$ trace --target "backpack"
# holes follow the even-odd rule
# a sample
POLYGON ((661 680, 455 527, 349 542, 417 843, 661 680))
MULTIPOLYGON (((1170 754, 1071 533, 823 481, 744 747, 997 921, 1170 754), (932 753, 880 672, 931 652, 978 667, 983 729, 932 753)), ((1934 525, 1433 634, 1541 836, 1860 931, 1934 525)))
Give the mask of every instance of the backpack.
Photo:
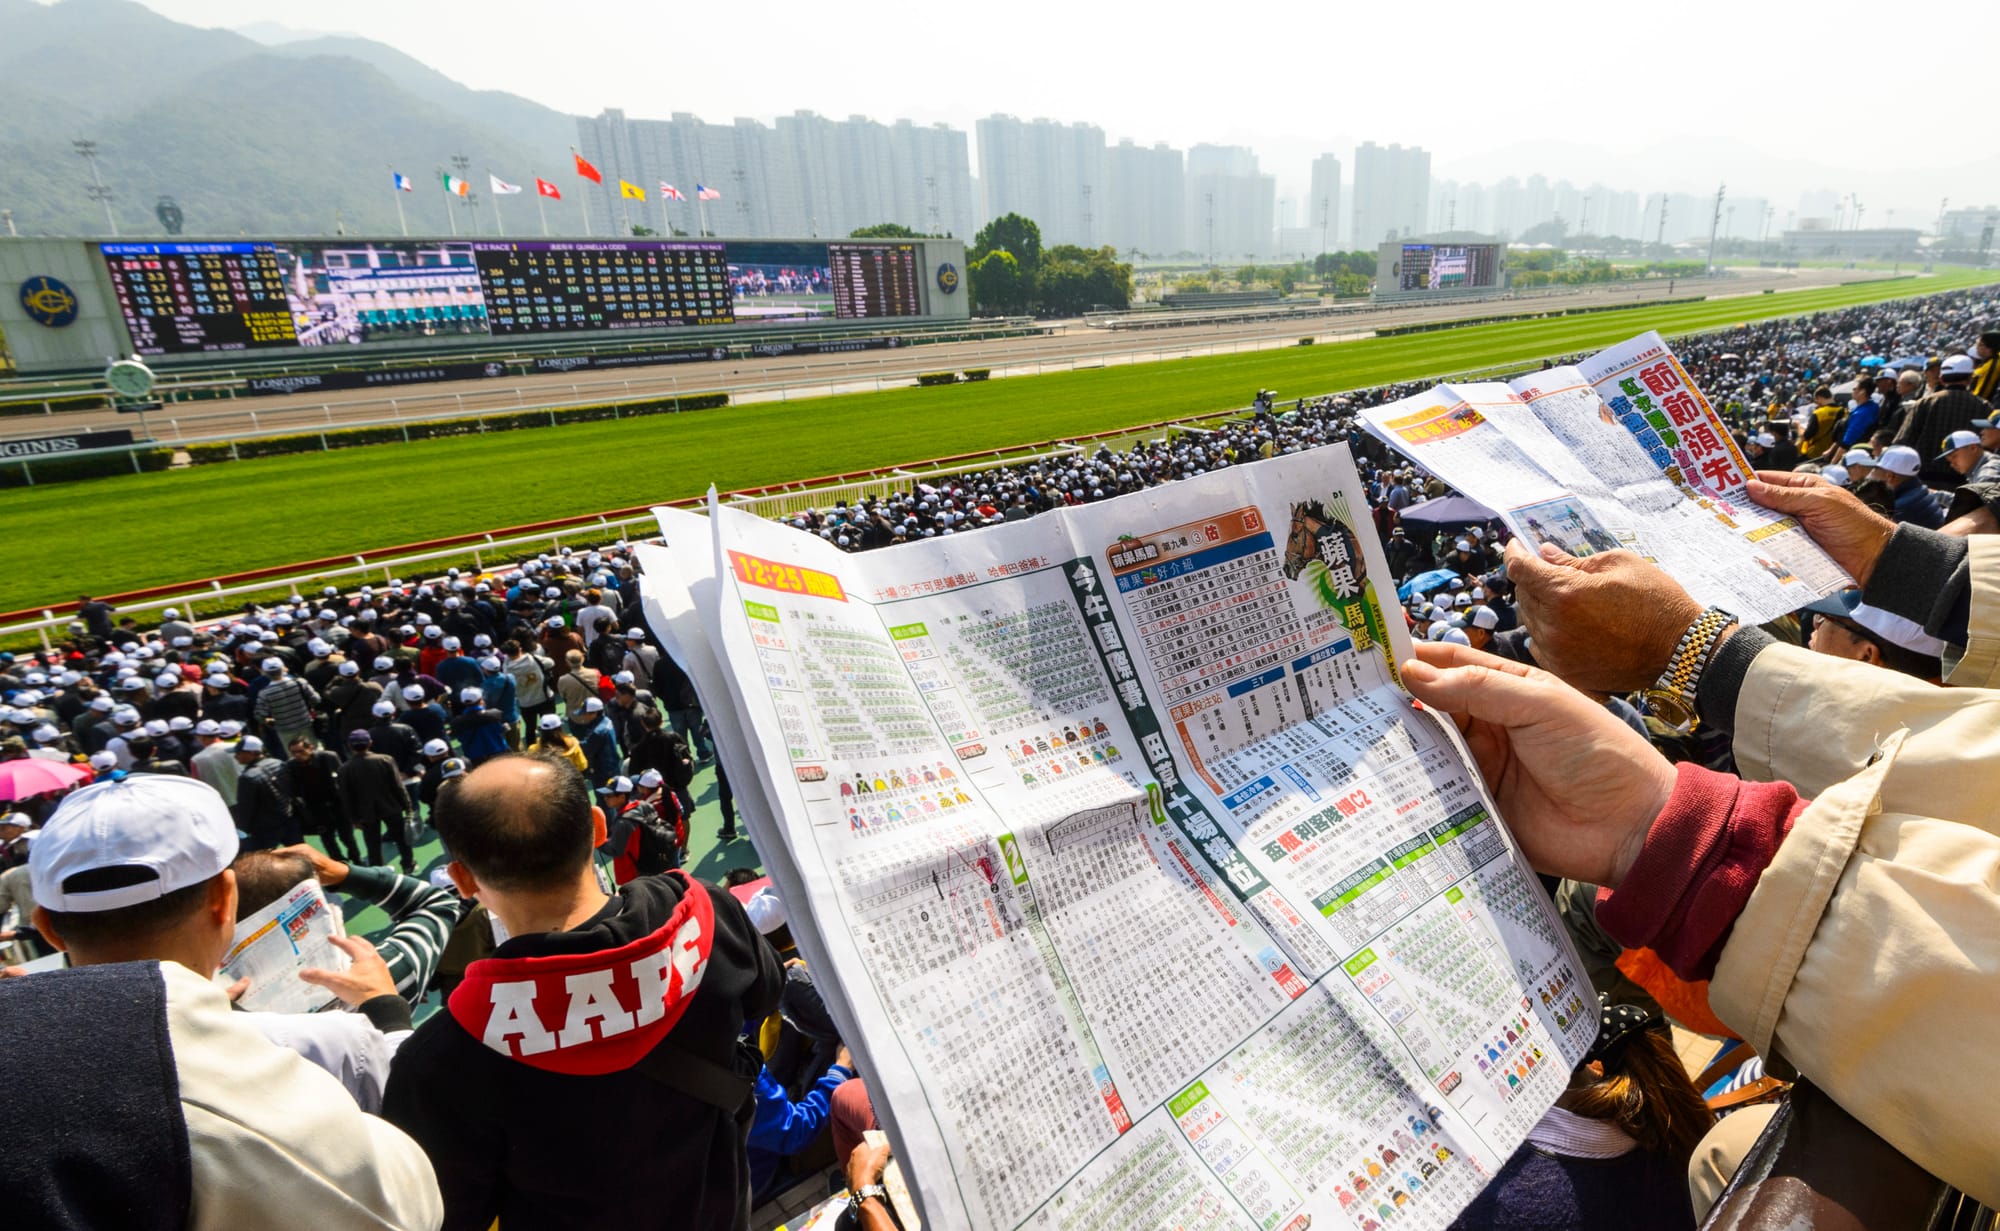
POLYGON ((621 816, 633 822, 638 839, 638 847, 634 860, 637 872, 641 876, 657 874, 679 866, 680 841, 676 825, 663 819, 650 804, 641 802, 630 805, 621 816))

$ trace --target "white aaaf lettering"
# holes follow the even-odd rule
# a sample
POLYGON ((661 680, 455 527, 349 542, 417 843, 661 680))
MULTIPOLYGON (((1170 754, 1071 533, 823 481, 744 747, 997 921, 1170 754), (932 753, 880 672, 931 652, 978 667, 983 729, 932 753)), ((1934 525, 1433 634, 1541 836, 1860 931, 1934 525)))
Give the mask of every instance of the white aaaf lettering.
POLYGON ((613 971, 600 970, 568 975, 564 983, 569 999, 566 1022, 558 1037, 559 1045, 567 1047, 592 1041, 592 1021, 602 1021, 600 1037, 607 1038, 632 1030, 635 1025, 633 1014, 623 1007, 613 989, 613 971))
POLYGON ((508 1040, 510 1036, 520 1035, 519 1055, 533 1055, 553 1049, 556 1045, 555 1037, 543 1026, 533 1009, 537 986, 533 981, 494 983, 490 995, 491 1009, 483 1036, 485 1045, 504 1055, 514 1055, 508 1040))
POLYGON ((675 933, 671 947, 673 967, 678 977, 678 996, 684 999, 692 996, 700 985, 706 966, 706 955, 701 951, 702 929, 699 919, 691 916, 675 933))
POLYGON ((648 1026, 662 1019, 665 1014, 665 1002, 668 994, 666 974, 671 964, 671 951, 663 947, 653 953, 632 963, 630 968, 639 990, 639 1007, 635 1024, 641 1027, 648 1026))

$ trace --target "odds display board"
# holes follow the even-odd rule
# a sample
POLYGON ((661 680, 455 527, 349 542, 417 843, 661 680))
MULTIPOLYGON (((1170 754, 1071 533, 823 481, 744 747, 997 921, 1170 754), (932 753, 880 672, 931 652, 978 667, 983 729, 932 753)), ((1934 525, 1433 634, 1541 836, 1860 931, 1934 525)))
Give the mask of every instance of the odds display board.
POLYGON ((148 356, 470 339, 915 317, 927 313, 922 243, 841 241, 581 240, 401 240, 106 243, 98 245, 135 353, 148 356))

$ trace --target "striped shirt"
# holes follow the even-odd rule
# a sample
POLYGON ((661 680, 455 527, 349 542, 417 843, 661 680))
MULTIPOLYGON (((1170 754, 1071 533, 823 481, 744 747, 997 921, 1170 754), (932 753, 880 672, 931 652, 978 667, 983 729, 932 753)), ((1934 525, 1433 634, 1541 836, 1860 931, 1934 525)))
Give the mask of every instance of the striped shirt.
POLYGON ((337 890, 382 908, 392 918, 392 929, 374 942, 396 983, 398 991, 413 1003, 419 1001, 430 983, 447 940, 470 904, 467 900, 412 876, 403 875, 390 868, 353 864, 337 890))

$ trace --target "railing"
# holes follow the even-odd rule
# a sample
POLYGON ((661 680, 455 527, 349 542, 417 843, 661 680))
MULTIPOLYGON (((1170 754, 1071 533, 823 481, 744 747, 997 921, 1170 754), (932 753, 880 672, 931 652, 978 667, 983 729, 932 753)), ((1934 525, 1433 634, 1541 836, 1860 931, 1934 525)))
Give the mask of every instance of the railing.
MULTIPOLYGON (((537 359, 584 353, 613 354, 653 350, 692 341, 654 335, 642 341, 607 339, 557 342, 538 347, 472 348, 423 354, 406 351, 363 358, 338 349, 323 356, 294 354, 260 363, 249 360, 224 366, 173 367, 158 371, 158 394, 171 403, 178 392, 213 391, 232 397, 251 396, 243 382, 261 375, 329 370, 387 370, 443 362, 493 362, 528 364, 537 359)), ((1046 334, 1053 326, 1027 317, 1001 317, 896 332, 904 347, 916 347, 964 341, 980 341, 1046 334)), ((39 386, 31 392, 0 394, 0 408, 71 400, 86 396, 108 397, 99 375, 28 377, 22 380, 39 386)), ((887 325, 879 321, 864 321, 839 331, 762 331, 702 340, 711 345, 722 346, 735 361, 750 358, 749 348, 759 342, 881 333, 887 325)))

